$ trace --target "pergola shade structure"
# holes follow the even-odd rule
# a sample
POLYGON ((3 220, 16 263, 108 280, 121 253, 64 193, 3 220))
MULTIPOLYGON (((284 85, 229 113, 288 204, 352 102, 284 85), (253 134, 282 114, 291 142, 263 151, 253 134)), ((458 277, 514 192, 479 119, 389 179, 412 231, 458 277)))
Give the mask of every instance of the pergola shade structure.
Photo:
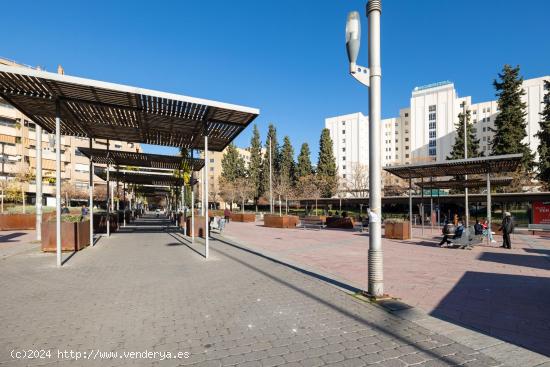
MULTIPOLYGON (((138 171, 109 171, 109 181, 114 182, 119 182, 130 183, 140 185, 169 186, 183 186, 183 179, 172 175, 166 174, 147 173, 138 171)), ((94 172, 94 174, 107 182, 107 169, 96 167, 94 172)))
POLYGON ((509 154, 503 155, 455 160, 433 163, 384 167, 384 170, 397 176, 404 179, 415 178, 424 178, 448 176, 458 176, 474 174, 500 173, 511 172, 515 171, 521 162, 522 154, 509 154))
POLYGON ((203 168, 205 160, 178 156, 172 156, 155 154, 121 151, 115 151, 100 149, 93 149, 81 147, 77 149, 87 157, 93 159, 94 163, 118 166, 130 166, 160 169, 199 171, 203 168))
MULTIPOLYGON (((61 241, 61 135, 89 138, 91 150, 93 139, 122 140, 127 142, 151 144, 191 149, 200 149, 204 151, 205 173, 208 170, 208 150, 221 151, 259 115, 258 109, 124 85, 58 74, 33 69, 0 65, 0 96, 37 124, 37 133, 43 128, 50 133, 55 133, 56 169, 56 238, 57 267, 62 266, 61 241)), ((91 161, 90 166, 90 214, 93 214, 93 170, 91 161)), ((205 242, 205 258, 208 258, 209 245, 208 226, 205 222, 206 229, 205 242)), ((208 175, 204 174, 204 198, 208 198, 208 175)), ((41 215, 41 201, 37 201, 37 223, 41 215)), ((208 200, 204 199, 205 217, 208 222, 208 200)), ((41 139, 37 139, 37 158, 41 153, 41 139)), ((158 177, 156 182, 171 183, 171 179, 158 177)), ((42 182, 41 167, 37 172, 37 181, 42 182)), ((93 215, 90 215, 90 228, 93 229, 93 215)), ((90 230, 90 241, 93 245, 93 230, 90 230)), ((107 236, 109 236, 109 219, 107 219, 107 236)), ((127 174, 124 179, 127 183, 131 178, 127 174)), ((150 179, 139 178, 144 183, 150 179)))
MULTIPOLYGON (((420 178, 421 182, 416 184, 423 188, 461 188, 466 189, 472 187, 480 187, 486 184, 487 190, 487 218, 490 229, 491 219, 491 183, 496 179, 489 177, 494 173, 504 173, 516 171, 522 160, 523 154, 509 154, 504 155, 445 161, 441 162, 385 167, 384 170, 401 178, 409 180, 409 210, 410 232, 412 236, 412 179, 420 178), (464 176, 467 175, 486 175, 485 180, 479 179, 457 180, 433 181, 433 177, 458 176, 464 176), (425 178, 430 178, 429 182, 424 181, 425 178)), ((468 228, 469 218, 469 210, 468 195, 465 191, 465 224, 468 228)), ((424 190, 422 190, 421 218, 422 228, 422 233, 424 228, 424 209, 423 202, 424 190)), ((502 178, 495 181, 498 185, 505 185, 510 184, 511 178, 502 178)), ((432 194, 430 191, 430 208, 432 212, 431 219, 433 228, 433 201, 432 194)))
MULTIPOLYGON (((478 188, 483 187, 487 184, 485 180, 478 179, 458 180, 444 180, 432 181, 416 182, 415 184, 420 187, 426 189, 455 189, 474 188, 478 188)), ((490 179, 490 184, 492 187, 497 186, 506 186, 510 185, 513 179, 509 177, 504 178, 494 178, 490 179)))
POLYGON ((193 149, 204 149, 204 141, 200 138, 208 135, 208 150, 221 151, 258 116, 259 110, 252 108, 197 98, 71 76, 57 74, 39 70, 0 65, 0 96, 50 133, 56 130, 56 106, 58 106, 61 120, 61 134, 73 136, 116 140, 193 149))

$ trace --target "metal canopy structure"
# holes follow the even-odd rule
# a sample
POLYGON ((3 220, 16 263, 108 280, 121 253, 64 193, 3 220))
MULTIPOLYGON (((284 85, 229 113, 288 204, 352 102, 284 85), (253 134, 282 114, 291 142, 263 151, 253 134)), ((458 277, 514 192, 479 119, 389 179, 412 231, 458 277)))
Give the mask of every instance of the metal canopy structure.
POLYGON ((143 167, 159 169, 169 169, 173 170, 186 169, 193 171, 200 171, 204 165, 204 160, 184 157, 133 152, 123 151, 115 151, 100 149, 93 149, 80 147, 77 149, 89 158, 93 158, 94 163, 121 166, 128 166, 143 167))
POLYGON ((64 135, 115 140, 194 149, 204 149, 205 142, 200 137, 209 136, 208 150, 221 151, 260 114, 258 109, 123 85, 64 75, 38 70, 0 65, 0 96, 50 133, 56 132, 56 116, 62 120, 60 133, 64 135))
MULTIPOLYGON (((462 159, 431 163, 385 167, 384 170, 401 178, 409 180, 409 221, 411 237, 412 237, 412 178, 421 178, 421 183, 416 185, 425 188, 442 188, 436 185, 446 185, 444 188, 463 188, 465 191, 465 223, 466 229, 469 225, 469 205, 467 189, 471 187, 481 187, 484 183, 487 188, 487 219, 490 229, 491 223, 491 184, 494 179, 491 179, 491 173, 503 173, 516 171, 524 155, 520 154, 509 154, 505 155, 462 159), (434 177, 455 176, 473 175, 486 175, 485 180, 478 179, 474 180, 470 179, 461 181, 454 180, 440 181, 440 184, 433 180, 434 177), (431 182, 424 182, 424 178, 429 178, 431 182), (453 187, 449 187, 449 185, 456 185, 453 187)), ((433 232, 434 211, 433 200, 433 194, 430 192, 430 220, 433 232)), ((422 190, 421 213, 422 235, 424 231, 424 190, 422 190)), ((499 185, 505 184, 504 178, 503 181, 497 181, 499 185)))
POLYGON ((464 159, 447 161, 435 163, 429 163, 410 165, 394 166, 384 167, 384 170, 397 176, 404 179, 415 178, 424 178, 450 176, 458 176, 474 174, 481 174, 507 172, 512 172, 516 170, 522 159, 522 154, 510 154, 504 155, 464 159))
POLYGON ((142 185, 167 186, 182 186, 184 183, 182 178, 167 174, 149 173, 138 171, 110 171, 107 177, 107 169, 97 167, 94 171, 95 175, 106 181, 108 180, 112 182, 121 182, 142 185))
MULTIPOLYGON (((474 179, 464 180, 459 181, 452 179, 454 180, 445 180, 416 182, 415 185, 425 189, 455 189, 474 188, 478 188, 483 187, 487 184, 485 180, 478 179, 474 179)), ((510 185, 513 179, 509 177, 504 178, 494 178, 490 179, 490 186, 506 186, 510 185)))

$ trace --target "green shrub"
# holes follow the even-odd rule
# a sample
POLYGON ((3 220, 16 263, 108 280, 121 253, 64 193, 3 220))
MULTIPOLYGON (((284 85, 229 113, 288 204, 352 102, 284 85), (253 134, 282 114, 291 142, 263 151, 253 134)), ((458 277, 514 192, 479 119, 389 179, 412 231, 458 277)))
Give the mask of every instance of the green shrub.
MULTIPOLYGON (((61 215, 61 220, 62 222, 77 223, 81 222, 83 220, 83 216, 81 215, 68 214, 65 214, 61 215)), ((56 216, 52 216, 54 217, 49 218, 50 223, 51 222, 55 222, 56 220, 56 216)))

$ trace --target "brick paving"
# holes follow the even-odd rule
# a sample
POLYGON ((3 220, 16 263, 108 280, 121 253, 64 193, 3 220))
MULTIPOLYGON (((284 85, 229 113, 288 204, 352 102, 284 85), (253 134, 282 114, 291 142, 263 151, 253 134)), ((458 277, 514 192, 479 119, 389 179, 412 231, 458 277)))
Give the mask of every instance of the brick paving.
MULTIPOLYGON (((471 250, 442 249, 436 246, 440 239, 439 230, 434 229, 432 237, 429 227, 424 230, 424 237, 420 239, 420 229, 414 228, 416 239, 404 241, 383 239, 385 279, 385 289, 387 293, 436 317, 461 324, 484 333, 546 355, 550 357, 550 237, 512 234, 513 250, 498 249, 502 239, 496 235, 497 245, 482 245, 471 250)), ((261 222, 253 223, 230 223, 224 232, 224 237, 271 256, 311 270, 362 289, 367 289, 367 259, 368 235, 347 230, 314 230, 292 229, 283 230, 263 227, 261 222)))
POLYGON ((211 258, 206 261, 198 254, 204 249, 200 244, 190 245, 181 234, 151 226, 157 222, 149 217, 142 227, 128 230, 100 240, 95 247, 86 249, 71 257, 62 269, 55 268, 55 255, 30 250, 4 258, 0 266, 0 365, 103 366, 137 365, 168 366, 186 365, 209 366, 361 366, 374 364, 381 366, 497 366, 502 364, 485 354, 386 311, 305 274, 226 244, 212 240, 211 258), (9 354, 14 349, 72 350, 92 354, 96 351, 124 351, 189 352, 189 358, 157 360, 115 358, 104 360, 82 360, 52 359, 13 360, 9 354))

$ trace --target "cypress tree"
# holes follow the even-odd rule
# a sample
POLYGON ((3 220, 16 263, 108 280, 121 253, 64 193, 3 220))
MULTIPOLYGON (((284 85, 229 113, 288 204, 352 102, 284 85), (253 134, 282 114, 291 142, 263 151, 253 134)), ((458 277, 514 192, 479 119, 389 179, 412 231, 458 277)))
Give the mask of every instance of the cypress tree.
POLYGON ((520 68, 518 66, 514 68, 509 65, 505 65, 502 72, 498 74, 500 81, 494 80, 494 85, 498 99, 498 106, 499 112, 495 120, 495 129, 491 129, 495 134, 492 141, 491 152, 492 155, 497 155, 519 153, 523 154, 522 167, 524 172, 531 172, 533 167, 533 156, 527 143, 523 141, 527 135, 526 131, 527 123, 525 118, 526 114, 526 103, 520 99, 525 93, 522 87, 523 79, 519 74, 520 68))
POLYGON ((313 172, 310 155, 310 151, 309 147, 307 143, 303 143, 298 157, 297 167, 296 171, 296 175, 297 179, 307 176, 312 174, 313 172))
POLYGON ((276 133, 276 129, 274 125, 270 123, 265 143, 266 151, 262 163, 260 187, 260 192, 263 196, 269 193, 269 161, 270 157, 269 154, 270 142, 271 140, 272 164, 272 168, 273 180, 277 176, 279 164, 279 148, 276 133))
POLYGON ((259 130, 255 124, 253 130, 253 135, 251 139, 250 148, 250 161, 248 169, 249 177, 249 184, 252 186, 254 198, 254 200, 256 203, 260 194, 260 178, 262 166, 261 145, 259 130))
MULTIPOLYGON (((464 113, 460 113, 458 116, 458 121, 456 125, 456 136, 455 141, 449 156, 447 156, 447 160, 464 159, 464 113)), ((471 124, 470 111, 468 110, 466 114, 467 134, 468 154, 468 158, 473 158, 481 156, 479 152, 479 139, 477 139, 473 129, 473 125, 471 124)))
POLYGON ((543 101, 544 106, 541 115, 541 119, 539 123, 540 129, 535 135, 539 140, 539 144, 537 149, 538 155, 538 161, 537 166, 538 170, 537 177, 547 188, 550 188, 550 81, 545 81, 544 83, 546 91, 543 101))
POLYGON ((284 136, 283 144, 280 155, 281 154, 279 174, 280 178, 289 184, 294 186, 295 180, 295 170, 294 151, 289 136, 284 136))
POLYGON ((319 179, 323 184, 321 189, 323 197, 332 197, 336 191, 337 185, 337 172, 335 158, 333 152, 333 144, 329 130, 325 128, 322 131, 320 139, 320 145, 317 169, 316 173, 319 179))
POLYGON ((223 157, 221 162, 222 168, 221 178, 229 182, 235 182, 237 178, 240 178, 246 175, 245 163, 243 158, 239 154, 234 144, 230 144, 227 149, 223 157))

